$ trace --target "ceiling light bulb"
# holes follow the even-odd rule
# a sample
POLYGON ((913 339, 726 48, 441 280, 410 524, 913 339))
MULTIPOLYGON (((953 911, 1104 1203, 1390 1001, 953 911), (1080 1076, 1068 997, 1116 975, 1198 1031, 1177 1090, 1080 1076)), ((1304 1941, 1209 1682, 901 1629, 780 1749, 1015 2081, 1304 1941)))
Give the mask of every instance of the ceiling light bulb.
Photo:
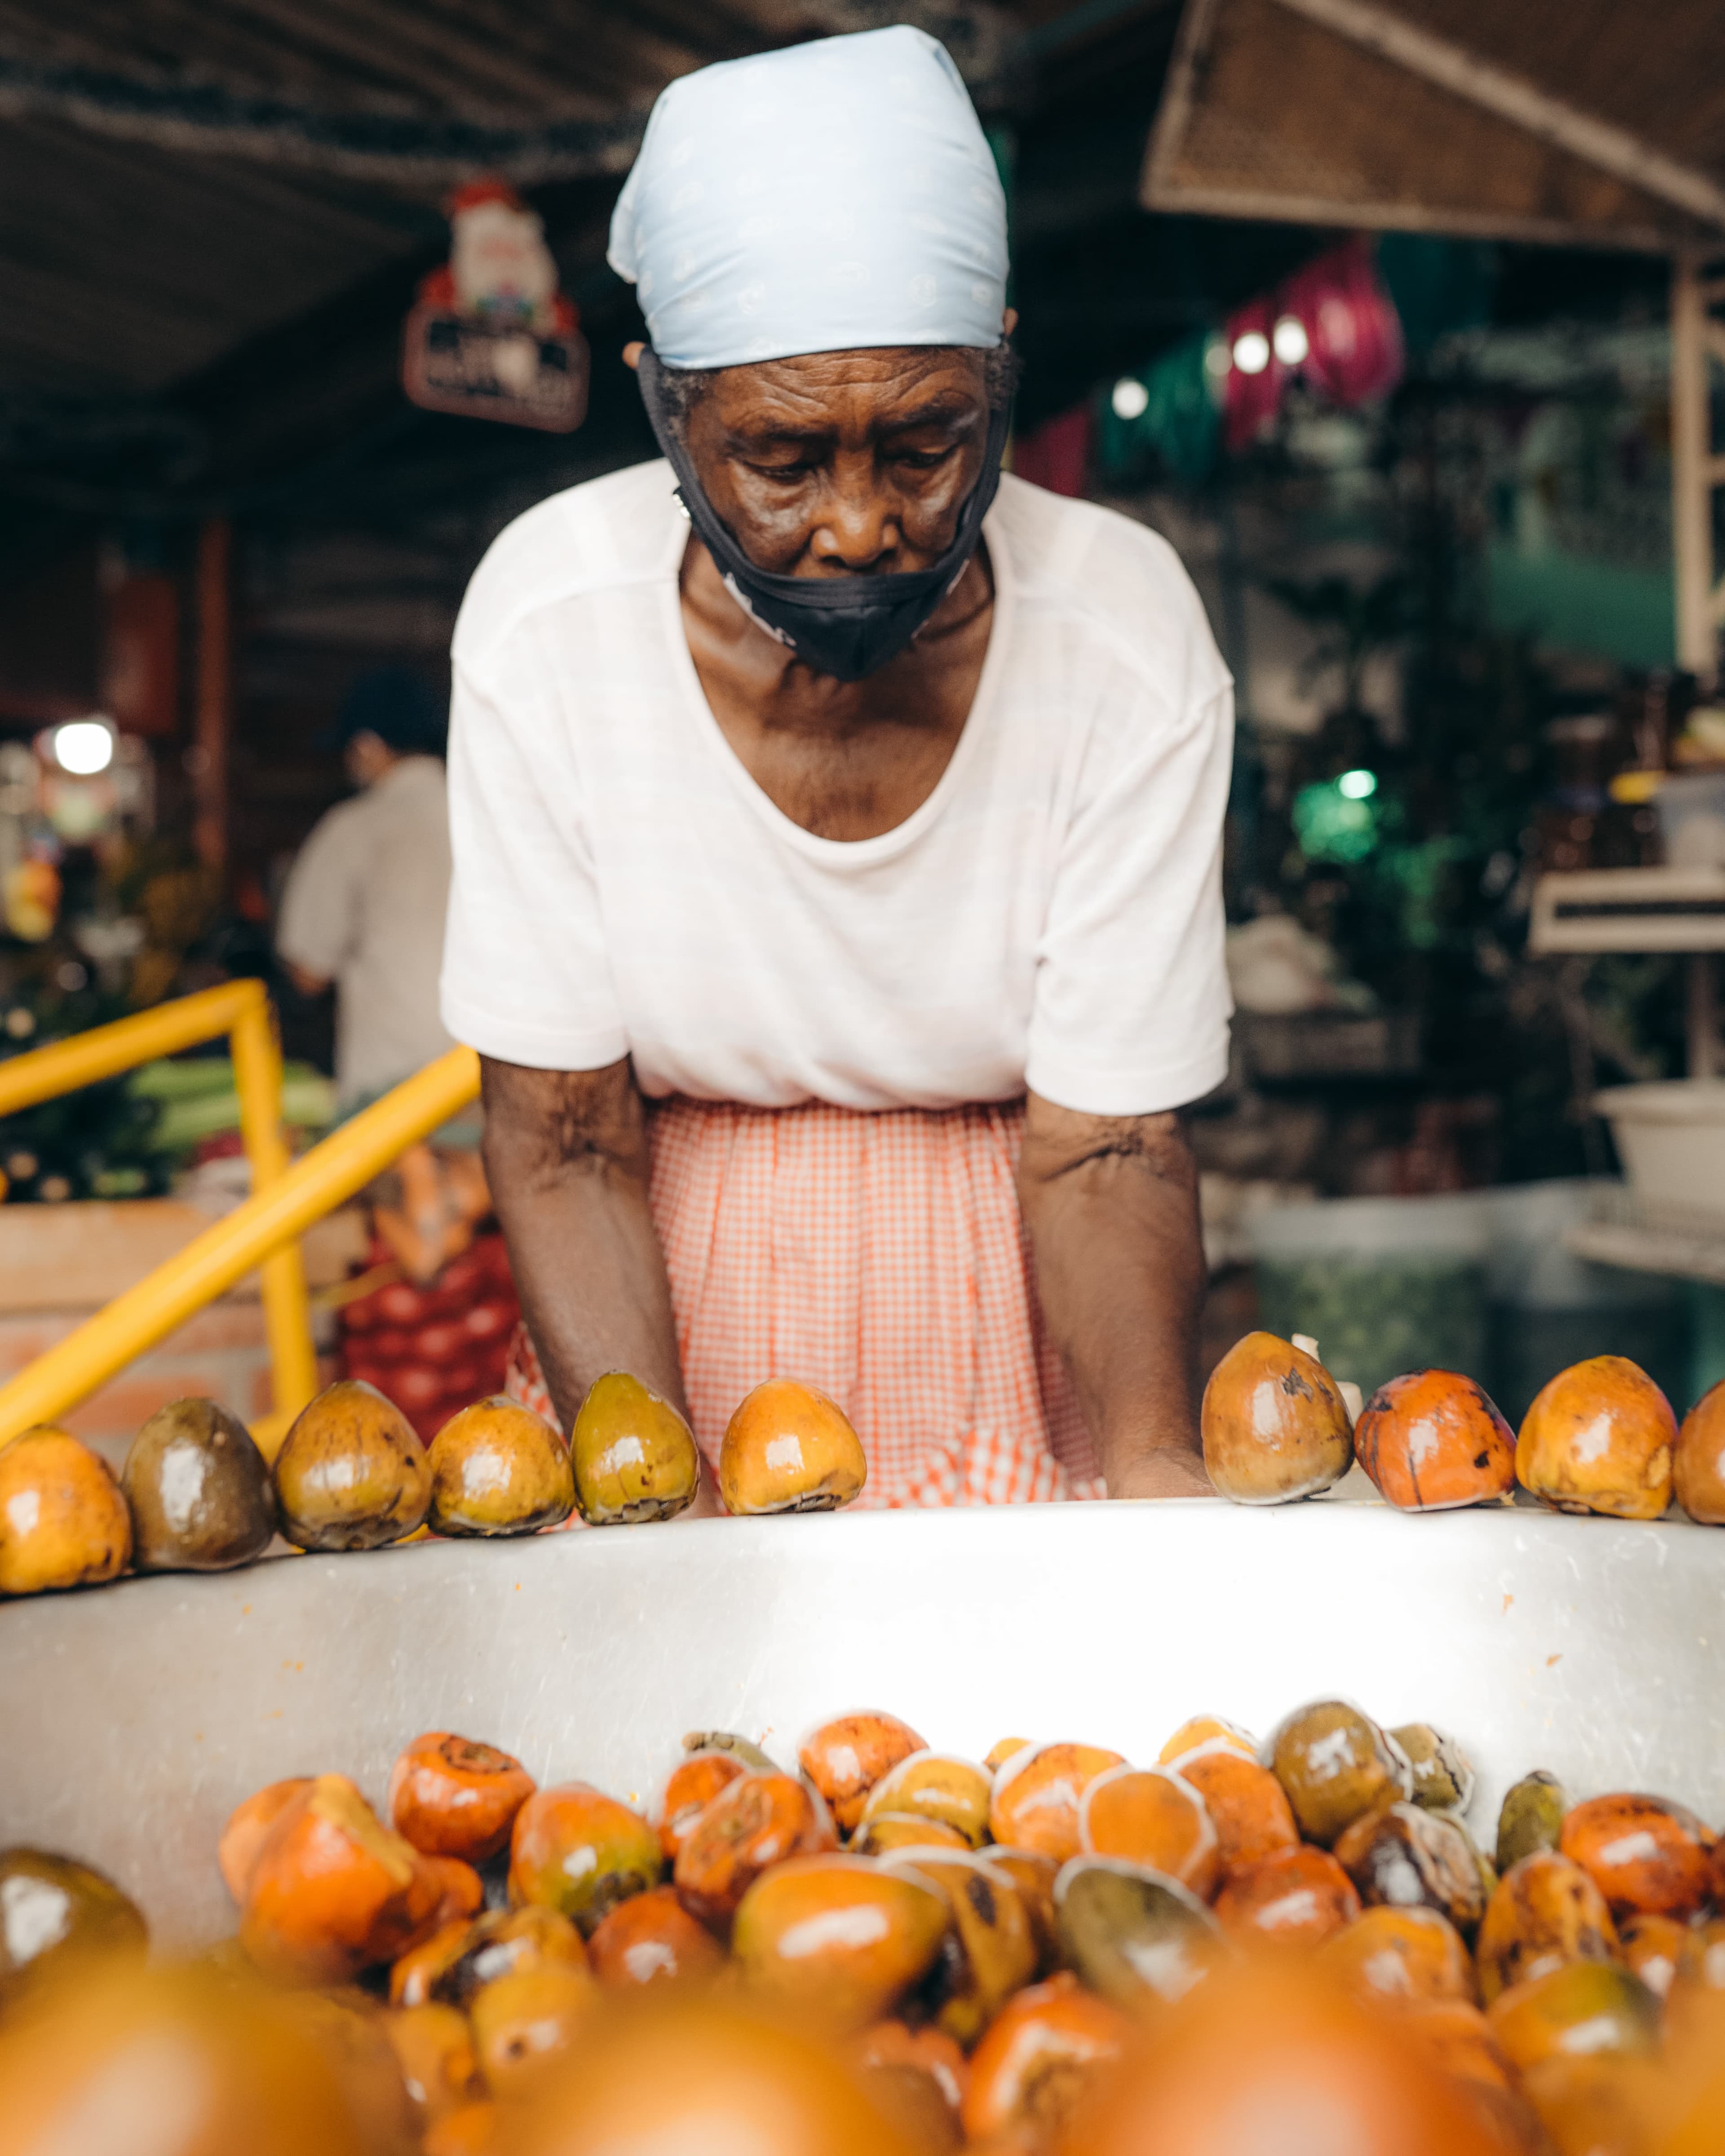
POLYGON ((1303 323, 1296 316, 1286 315, 1276 321, 1272 335, 1273 347, 1276 358, 1286 367, 1296 367, 1304 362, 1310 352, 1310 340, 1303 323))
POLYGON ((1130 422, 1142 417, 1149 404, 1149 393, 1145 384, 1137 377, 1126 377, 1116 381, 1111 393, 1111 408, 1116 416, 1123 421, 1130 422))
POLYGON ((114 759, 115 746, 111 730, 103 721, 93 718, 69 721, 56 727, 50 737, 50 747, 55 761, 68 774, 92 777, 105 770, 114 759))
POLYGON ((1255 376, 1266 371, 1272 354, 1270 341, 1261 331, 1253 330, 1243 332, 1235 341, 1232 349, 1233 362, 1236 368, 1245 376, 1255 376))
POLYGON ((1337 781, 1337 790, 1346 799, 1362 800, 1370 798, 1377 790, 1378 780, 1375 773, 1366 768, 1354 768, 1343 773, 1337 781))

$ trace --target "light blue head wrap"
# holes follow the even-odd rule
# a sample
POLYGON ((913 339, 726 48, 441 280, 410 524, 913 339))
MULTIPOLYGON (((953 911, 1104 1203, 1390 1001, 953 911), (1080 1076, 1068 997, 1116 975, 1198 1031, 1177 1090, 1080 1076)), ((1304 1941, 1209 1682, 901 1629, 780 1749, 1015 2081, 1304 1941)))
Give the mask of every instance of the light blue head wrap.
POLYGON ((704 69, 671 83, 659 97, 612 220, 608 259, 619 275, 636 285, 654 349, 667 367, 710 368, 816 352, 922 345, 991 346, 1000 341, 1008 264, 1005 202, 994 162, 959 74, 943 47, 919 29, 899 26, 824 39, 704 69))

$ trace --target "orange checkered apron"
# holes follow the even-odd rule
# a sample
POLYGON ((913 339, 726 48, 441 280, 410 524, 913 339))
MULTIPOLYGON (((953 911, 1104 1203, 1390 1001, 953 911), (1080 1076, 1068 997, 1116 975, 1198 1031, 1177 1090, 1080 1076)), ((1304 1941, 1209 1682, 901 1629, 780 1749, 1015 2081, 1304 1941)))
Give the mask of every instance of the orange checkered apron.
MULTIPOLYGON (((1106 1494, 1070 1380, 1042 1323, 1014 1179, 1024 1122, 1023 1103, 861 1113, 818 1102, 777 1111, 673 1097, 651 1111, 650 1207, 668 1268, 681 1362, 697 1442, 712 1463, 732 1409, 754 1385, 771 1377, 797 1377, 820 1387, 840 1404, 862 1437, 870 1473, 860 1504, 875 1507, 1040 1502, 1106 1494)), ((512 1396, 555 1420, 536 1355, 524 1327, 516 1336, 507 1387, 512 1396)))

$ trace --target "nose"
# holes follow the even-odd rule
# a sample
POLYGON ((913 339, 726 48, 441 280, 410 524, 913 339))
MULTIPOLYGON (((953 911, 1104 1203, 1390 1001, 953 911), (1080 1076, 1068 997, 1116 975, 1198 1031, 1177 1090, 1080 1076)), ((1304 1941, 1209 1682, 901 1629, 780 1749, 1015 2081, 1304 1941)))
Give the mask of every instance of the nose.
POLYGON ((819 516, 809 541, 810 555, 822 568, 834 573, 864 573, 888 564, 901 548, 902 537, 893 500, 881 485, 881 477, 872 457, 842 458, 835 459, 819 516))

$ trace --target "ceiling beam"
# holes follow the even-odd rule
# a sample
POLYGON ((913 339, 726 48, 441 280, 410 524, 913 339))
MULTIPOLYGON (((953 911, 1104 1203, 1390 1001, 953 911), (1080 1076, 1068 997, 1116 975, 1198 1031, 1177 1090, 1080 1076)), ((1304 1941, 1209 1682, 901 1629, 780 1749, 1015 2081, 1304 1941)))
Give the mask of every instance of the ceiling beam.
POLYGON ((1434 35, 1372 0, 1277 0, 1287 10, 1512 124, 1646 193, 1658 196, 1707 223, 1725 230, 1725 187, 1704 170, 1667 156, 1638 135, 1586 112, 1468 49, 1434 35))

